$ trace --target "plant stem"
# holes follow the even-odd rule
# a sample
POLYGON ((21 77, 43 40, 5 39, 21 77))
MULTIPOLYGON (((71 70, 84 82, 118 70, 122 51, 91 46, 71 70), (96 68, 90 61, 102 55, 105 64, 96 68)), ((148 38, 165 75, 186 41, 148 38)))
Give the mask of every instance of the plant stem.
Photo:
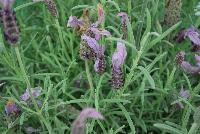
POLYGON ((199 126, 197 123, 193 123, 188 133, 189 134, 196 134, 197 130, 198 130, 199 126))
POLYGON ((15 48, 15 51, 17 58, 21 71, 23 74, 24 79, 27 85, 27 87, 31 100, 33 103, 36 110, 38 114, 38 115, 43 122, 46 126, 50 134, 51 134, 51 128, 48 126, 50 126, 45 119, 41 113, 38 106, 36 101, 35 100, 31 91, 31 85, 25 70, 25 68, 23 64, 21 56, 19 51, 18 44, 15 48))
POLYGON ((64 51, 64 55, 65 54, 68 61, 71 61, 69 54, 66 52, 66 49, 64 41, 62 32, 58 19, 55 19, 56 25, 58 32, 60 41, 62 46, 62 50, 64 51))
POLYGON ((21 71, 23 74, 24 79, 27 85, 27 88, 30 95, 30 97, 35 107, 36 111, 39 111, 39 108, 32 94, 31 89, 31 85, 29 81, 28 77, 26 73, 25 68, 22 61, 18 46, 16 46, 15 49, 16 54, 17 58, 21 71))
POLYGON ((86 59, 85 64, 86 72, 88 80, 90 87, 91 90, 95 89, 94 88, 92 81, 92 77, 90 72, 89 69, 88 61, 86 59))
POLYGON ((90 95, 89 100, 91 100, 94 93, 94 86, 93 85, 91 73, 90 74, 88 62, 86 59, 85 63, 86 73, 89 84, 90 88, 90 95))

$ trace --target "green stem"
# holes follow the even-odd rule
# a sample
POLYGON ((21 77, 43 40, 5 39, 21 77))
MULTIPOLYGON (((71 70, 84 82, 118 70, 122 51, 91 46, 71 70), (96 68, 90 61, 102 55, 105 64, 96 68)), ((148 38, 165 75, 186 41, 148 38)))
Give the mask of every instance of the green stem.
POLYGON ((85 63, 86 73, 89 84, 90 88, 90 95, 89 100, 91 100, 94 93, 94 86, 92 81, 92 77, 90 72, 89 69, 88 61, 86 59, 85 63))
POLYGON ((88 80, 90 87, 91 90, 95 89, 94 88, 92 81, 92 77, 90 72, 89 69, 88 61, 86 59, 85 64, 86 72, 88 80))
POLYGON ((188 134, 196 134, 197 130, 198 130, 199 126, 197 123, 193 123, 192 126, 189 131, 188 134))
POLYGON ((127 7, 128 5, 128 14, 131 15, 132 4, 132 0, 129 0, 128 3, 127 7))
POLYGON ((62 49, 64 52, 68 61, 71 61, 71 59, 69 55, 66 51, 66 49, 64 41, 62 32, 58 19, 55 19, 56 25, 58 31, 59 37, 62 47, 62 49))

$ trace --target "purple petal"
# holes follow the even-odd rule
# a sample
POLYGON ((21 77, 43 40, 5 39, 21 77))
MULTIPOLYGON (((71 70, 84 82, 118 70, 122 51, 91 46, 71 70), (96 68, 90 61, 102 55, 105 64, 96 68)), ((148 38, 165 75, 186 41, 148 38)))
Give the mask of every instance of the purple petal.
POLYGON ((87 118, 92 118, 99 119, 103 120, 104 118, 101 113, 100 113, 93 108, 87 108, 85 109, 84 109, 73 123, 72 128, 72 134, 84 134, 86 121, 87 118))
POLYGON ((200 68, 200 56, 196 55, 195 56, 196 63, 200 68))
POLYGON ((119 12, 117 16, 121 17, 121 23, 125 23, 126 25, 126 18, 128 17, 127 13, 123 12, 120 12, 120 14, 119 12))
POLYGON ((117 42, 117 51, 113 54, 112 59, 112 63, 113 67, 120 68, 120 67, 124 62, 127 55, 127 53, 126 49, 125 44, 124 44, 121 42, 117 42))
POLYGON ((0 2, 3 6, 3 8, 11 9, 13 4, 14 4, 15 0, 0 0, 0 2))
POLYGON ((105 50, 105 46, 103 45, 99 45, 97 41, 95 39, 88 36, 84 34, 84 35, 81 36, 82 41, 86 42, 89 47, 92 48, 97 55, 102 55, 103 54, 105 50))
POLYGON ((199 74, 200 72, 200 67, 196 67, 191 65, 189 62, 183 61, 180 66, 181 66, 182 69, 186 72, 192 74, 199 74))
POLYGON ((185 32, 185 36, 186 36, 195 44, 199 46, 200 46, 200 42, 199 33, 195 31, 195 29, 193 26, 191 27, 187 30, 185 32))
MULTIPOLYGON (((33 88, 35 89, 31 89, 32 94, 34 98, 35 98, 39 97, 41 93, 41 89, 39 88, 33 88)), ((22 96, 21 94, 21 100, 27 102, 29 99, 30 101, 30 96, 27 88, 25 92, 22 96)))
POLYGON ((104 29, 103 30, 99 30, 99 29, 95 27, 91 27, 90 30, 94 33, 96 41, 97 40, 99 40, 103 34, 103 36, 105 36, 110 37, 111 35, 112 34, 108 31, 104 29))
POLYGON ((30 127, 25 127, 26 132, 30 134, 32 133, 36 133, 42 131, 40 129, 36 129, 32 127, 28 126, 30 127))
POLYGON ((5 107, 5 111, 8 116, 12 114, 19 114, 20 110, 18 106, 12 101, 10 101, 12 100, 8 101, 5 107))
POLYGON ((68 27, 76 28, 84 24, 83 23, 81 20, 77 19, 77 17, 75 16, 70 16, 68 21, 67 26, 68 27))
POLYGON ((185 90, 182 88, 179 93, 179 94, 181 97, 186 99, 190 97, 190 94, 188 90, 185 90))
POLYGON ((105 18, 103 6, 100 4, 97 5, 98 15, 98 22, 97 20, 98 25, 102 23, 103 22, 105 18))

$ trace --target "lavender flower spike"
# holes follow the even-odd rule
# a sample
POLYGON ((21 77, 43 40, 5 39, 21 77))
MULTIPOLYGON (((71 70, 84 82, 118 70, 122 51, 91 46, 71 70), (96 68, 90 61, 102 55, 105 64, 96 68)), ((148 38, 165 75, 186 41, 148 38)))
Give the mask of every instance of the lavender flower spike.
MULTIPOLYGON (((41 89, 39 88, 33 88, 35 89, 31 89, 32 94, 34 98, 35 98, 39 97, 41 93, 41 89)), ((30 95, 27 89, 26 89, 25 93, 22 95, 21 96, 21 100, 27 102, 30 100, 30 95)))
POLYGON ((194 26, 191 26, 190 28, 185 31, 185 36, 187 36, 192 42, 193 43, 196 45, 200 46, 200 37, 199 33, 195 30, 194 26))
POLYGON ((127 55, 127 53, 126 49, 125 44, 124 44, 121 42, 117 42, 117 51, 113 54, 112 59, 112 73, 111 86, 117 89, 121 88, 124 84, 124 79, 123 72, 121 67, 123 64, 127 55))
POLYGON ((87 118, 92 118, 99 119, 103 120, 104 118, 101 113, 100 113, 93 108, 85 108, 80 114, 74 122, 73 121, 72 128, 72 132, 70 133, 75 134, 84 134, 85 132, 85 127, 87 118))
POLYGON ((127 28, 126 21, 128 17, 128 15, 124 12, 120 12, 120 14, 119 12, 117 16, 121 17, 121 28, 123 35, 122 39, 127 39, 128 37, 128 33, 127 28))

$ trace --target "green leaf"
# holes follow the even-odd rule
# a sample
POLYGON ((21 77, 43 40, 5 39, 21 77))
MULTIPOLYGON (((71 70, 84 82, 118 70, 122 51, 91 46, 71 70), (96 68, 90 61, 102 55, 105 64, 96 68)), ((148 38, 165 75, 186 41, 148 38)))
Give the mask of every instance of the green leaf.
POLYGON ((156 123, 155 125, 154 123, 154 126, 162 130, 165 130, 172 134, 182 134, 184 133, 180 130, 178 130, 178 129, 168 125, 160 123, 156 123))
POLYGON ((155 83, 153 79, 149 73, 148 70, 141 66, 138 66, 138 69, 142 70, 141 71, 147 79, 149 81, 149 85, 150 84, 152 89, 155 89, 155 83))
POLYGON ((129 114, 125 108, 121 103, 118 103, 118 105, 124 114, 127 120, 131 130, 131 134, 135 134, 136 133, 135 128, 135 127, 131 118, 129 114))
POLYGON ((158 43, 173 31, 183 22, 178 22, 178 23, 174 25, 166 31, 163 33, 158 37, 152 41, 151 41, 149 45, 147 46, 145 51, 147 51, 157 44, 158 43))

